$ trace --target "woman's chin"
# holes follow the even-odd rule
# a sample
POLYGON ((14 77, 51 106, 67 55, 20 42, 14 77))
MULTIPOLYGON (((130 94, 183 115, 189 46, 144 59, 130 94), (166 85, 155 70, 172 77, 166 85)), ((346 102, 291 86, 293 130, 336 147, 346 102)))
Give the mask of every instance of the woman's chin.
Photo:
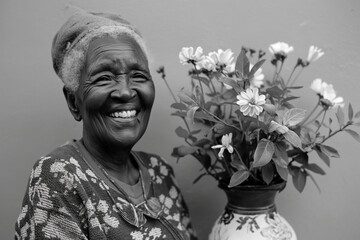
POLYGON ((113 143, 115 146, 122 147, 127 147, 135 145, 139 140, 143 134, 140 133, 140 131, 132 129, 124 129, 119 132, 115 133, 113 133, 113 143))

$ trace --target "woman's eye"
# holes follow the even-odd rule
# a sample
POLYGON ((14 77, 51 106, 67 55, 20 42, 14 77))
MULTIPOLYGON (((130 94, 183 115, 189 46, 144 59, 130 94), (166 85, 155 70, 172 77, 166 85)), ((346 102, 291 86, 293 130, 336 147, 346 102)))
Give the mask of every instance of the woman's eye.
POLYGON ((150 78, 144 74, 140 73, 134 73, 132 76, 132 78, 136 80, 137 81, 146 81, 150 78))
POLYGON ((113 78, 110 77, 112 76, 105 75, 101 76, 97 78, 97 82, 109 81, 113 78))

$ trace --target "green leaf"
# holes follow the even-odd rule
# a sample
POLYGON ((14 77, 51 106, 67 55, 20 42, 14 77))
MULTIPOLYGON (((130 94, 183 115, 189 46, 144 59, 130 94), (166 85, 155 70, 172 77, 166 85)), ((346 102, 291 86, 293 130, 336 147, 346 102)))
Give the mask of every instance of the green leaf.
POLYGON ((318 145, 323 153, 327 154, 326 155, 330 157, 339 158, 340 156, 337 150, 331 147, 326 145, 318 144, 318 145))
POLYGON ((296 148, 297 149, 291 149, 287 151, 287 153, 288 157, 292 158, 298 155, 299 154, 305 153, 301 150, 296 148))
POLYGON ((239 85, 237 81, 231 78, 227 77, 222 77, 218 80, 221 82, 230 86, 234 89, 235 89, 235 91, 239 93, 239 92, 243 91, 242 90, 239 85))
POLYGON ((258 144, 254 154, 254 158, 253 167, 260 167, 266 165, 271 160, 273 155, 275 151, 274 143, 266 139, 261 139, 258 144))
POLYGON ((171 112, 171 116, 174 116, 185 117, 186 115, 187 114, 181 111, 177 111, 172 113, 171 112))
POLYGON ((192 141, 190 142, 196 142, 197 140, 197 138, 195 136, 189 135, 188 139, 192 141))
POLYGON ((226 90, 225 92, 221 94, 221 97, 225 100, 231 100, 235 99, 237 95, 235 91, 231 89, 230 90, 226 90))
POLYGON ((195 114, 194 118, 197 119, 201 120, 205 120, 217 123, 219 121, 215 119, 211 116, 210 116, 207 114, 201 111, 197 111, 195 114))
POLYGON ((291 87, 287 87, 287 89, 300 89, 304 87, 302 86, 289 86, 291 87))
POLYGON ((355 118, 359 118, 360 116, 360 111, 359 111, 355 114, 355 118))
POLYGON ((201 132, 203 130, 200 129, 196 129, 198 130, 194 130, 190 132, 190 135, 195 135, 201 132))
POLYGON ((285 168, 282 167, 276 164, 275 165, 277 172, 283 180, 287 181, 288 176, 289 172, 287 167, 285 168))
POLYGON ((266 92, 272 96, 273 97, 277 98, 281 97, 284 93, 285 92, 278 87, 279 86, 276 86, 266 89, 266 92))
POLYGON ((192 152, 192 156, 194 156, 201 164, 205 169, 209 169, 211 166, 211 157, 206 153, 202 154, 202 153, 198 151, 193 153, 192 152))
POLYGON ((325 175, 325 172, 321 167, 314 163, 310 163, 312 164, 305 165, 304 167, 309 170, 313 172, 321 175, 325 175))
POLYGON ((192 78, 196 80, 200 81, 205 84, 205 85, 209 87, 210 82, 209 79, 204 77, 193 75, 192 78))
POLYGON ((285 139, 295 147, 300 148, 301 150, 302 146, 301 140, 300 138, 294 131, 290 130, 284 134, 283 135, 285 139))
POLYGON ((236 172, 231 176, 230 182, 228 186, 230 188, 236 186, 240 184, 246 180, 247 180, 250 175, 250 173, 246 170, 240 170, 236 172))
POLYGON ((293 108, 288 110, 284 113, 283 120, 283 125, 291 127, 294 126, 299 123, 305 118, 306 110, 298 108, 293 108))
POLYGON ((187 146, 182 145, 182 146, 177 147, 173 148, 173 152, 172 152, 171 156, 176 157, 183 157, 187 155, 192 154, 198 150, 199 149, 200 149, 199 147, 187 146))
POLYGON ((316 181, 315 180, 315 179, 311 174, 307 172, 307 174, 313 182, 317 188, 319 192, 321 192, 320 188, 316 181))
POLYGON ((293 156, 293 160, 303 165, 307 165, 308 164, 308 160, 309 158, 307 153, 306 152, 302 152, 300 153, 294 157, 293 156))
POLYGON ((193 146, 201 147, 204 148, 204 146, 212 143, 209 139, 205 138, 198 140, 197 142, 193 143, 193 146))
POLYGON ((304 189, 306 183, 306 179, 307 175, 305 171, 299 168, 297 168, 293 171, 292 180, 293 178, 293 183, 296 189, 300 192, 302 192, 304 189))
POLYGON ((202 107, 204 106, 205 102, 203 94, 201 88, 198 86, 196 86, 195 89, 196 97, 197 101, 196 101, 198 104, 199 105, 202 107))
POLYGON ((282 99, 283 104, 285 102, 286 102, 296 99, 300 98, 301 97, 292 96, 282 99))
POLYGON ((262 167, 262 177, 266 184, 269 185, 272 180, 273 180, 274 174, 274 169, 272 164, 269 163, 267 164, 266 165, 262 167))
POLYGON ((286 150, 286 144, 283 142, 277 142, 275 145, 275 154, 276 158, 272 160, 276 163, 274 164, 281 166, 283 168, 287 168, 288 160, 288 156, 286 150))
POLYGON ((348 115, 349 121, 352 121, 354 113, 353 114, 353 109, 351 103, 349 103, 348 110, 348 115))
POLYGON ((178 110, 184 110, 184 111, 188 109, 188 108, 185 104, 181 103, 174 103, 170 105, 172 106, 171 107, 178 110))
POLYGON ((179 92, 178 95, 178 96, 182 102, 183 102, 187 105, 192 105, 197 104, 196 101, 196 97, 191 94, 183 92, 179 92))
POLYGON ((341 107, 338 107, 338 109, 336 113, 336 115, 338 122, 340 126, 343 126, 344 122, 344 114, 341 107))
POLYGON ((315 146, 315 148, 314 148, 319 157, 325 162, 327 166, 330 166, 330 160, 329 156, 324 153, 319 146, 315 146))
POLYGON ((195 124, 194 123, 194 119, 195 113, 199 108, 198 106, 194 106, 192 107, 187 111, 187 115, 186 116, 190 119, 191 123, 195 124))
POLYGON ((302 127, 300 131, 300 137, 301 139, 303 144, 307 145, 311 144, 315 141, 316 137, 316 135, 314 131, 315 130, 309 129, 311 128, 302 127))
POLYGON ((360 142, 360 135, 356 132, 352 130, 348 129, 345 129, 344 131, 351 135, 353 138, 359 142, 360 142))
POLYGON ((182 138, 188 138, 189 136, 189 135, 188 131, 183 128, 180 126, 177 128, 176 128, 175 132, 177 135, 178 136, 182 138))
POLYGON ((218 135, 224 135, 229 133, 233 130, 232 128, 228 126, 223 124, 224 123, 218 123, 213 126, 213 132, 217 134, 218 135))
POLYGON ((276 115, 276 107, 272 104, 268 103, 265 103, 263 106, 264 110, 268 113, 273 116, 276 115))
POLYGON ((235 159, 237 160, 232 160, 230 164, 231 164, 231 166, 235 168, 237 170, 248 170, 246 166, 241 159, 235 159))
POLYGON ((255 75, 256 71, 262 66, 265 61, 265 59, 261 59, 263 60, 258 61, 251 69, 248 77, 251 78, 255 75))
POLYGON ((250 63, 247 57, 244 49, 243 48, 237 58, 235 66, 236 71, 244 78, 246 78, 248 76, 250 63))

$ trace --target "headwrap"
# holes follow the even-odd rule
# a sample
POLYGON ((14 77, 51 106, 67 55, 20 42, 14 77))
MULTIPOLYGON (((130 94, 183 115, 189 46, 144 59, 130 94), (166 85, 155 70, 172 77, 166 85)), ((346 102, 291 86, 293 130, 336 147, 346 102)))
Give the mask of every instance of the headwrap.
POLYGON ((56 34, 53 40, 52 47, 52 54, 53 66, 56 73, 60 78, 68 89, 75 91, 79 84, 80 73, 85 61, 85 56, 90 42, 94 37, 111 36, 115 38, 121 34, 125 34, 133 38, 138 43, 147 57, 147 50, 143 39, 137 29, 127 21, 116 14, 108 13, 97 13, 87 12, 83 10, 78 10, 74 15, 69 18, 56 34))

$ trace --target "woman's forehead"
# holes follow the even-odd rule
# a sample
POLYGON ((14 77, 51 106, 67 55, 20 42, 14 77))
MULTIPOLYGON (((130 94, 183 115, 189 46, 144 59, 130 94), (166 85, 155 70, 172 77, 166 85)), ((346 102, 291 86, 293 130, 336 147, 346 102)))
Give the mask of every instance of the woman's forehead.
POLYGON ((146 55, 140 46, 134 38, 130 36, 123 34, 124 35, 120 35, 115 38, 111 36, 105 36, 97 38, 94 38, 90 43, 88 49, 87 54, 96 54, 103 51, 109 51, 113 50, 122 51, 132 51, 140 55, 144 55, 145 58, 147 56, 146 55))
POLYGON ((92 65, 97 65, 97 63, 102 62, 103 64, 107 63, 116 62, 120 60, 124 61, 125 60, 129 63, 133 62, 137 64, 146 65, 147 68, 147 59, 145 54, 139 44, 131 36, 122 35, 115 38, 108 36, 94 39, 90 42, 89 47, 87 52, 86 63, 87 67, 90 67, 92 65))

